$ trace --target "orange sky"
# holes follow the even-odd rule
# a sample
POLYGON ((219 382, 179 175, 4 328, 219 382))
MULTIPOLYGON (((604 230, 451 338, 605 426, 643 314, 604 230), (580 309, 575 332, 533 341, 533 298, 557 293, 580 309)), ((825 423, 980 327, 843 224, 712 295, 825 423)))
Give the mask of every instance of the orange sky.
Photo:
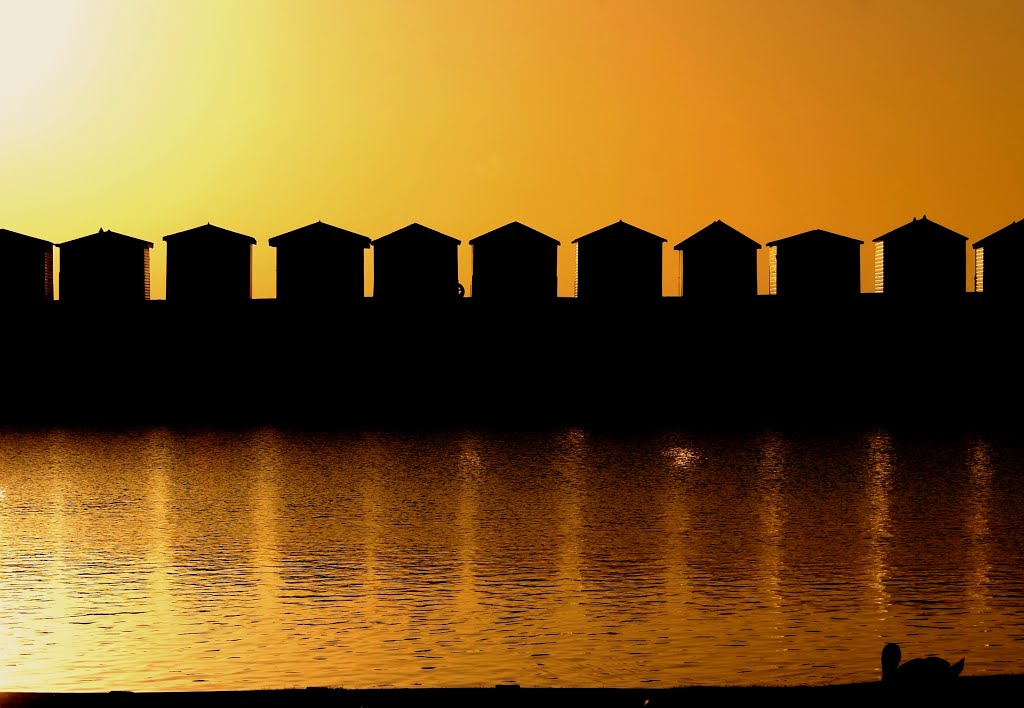
POLYGON ((572 239, 620 219, 665 237, 665 295, 679 295, 679 265, 673 245, 718 218, 762 243, 818 227, 864 240, 863 289, 871 291, 871 239, 922 214, 975 240, 1024 216, 1024 3, 1014 0, 207 0, 0 0, 0 226, 58 243, 106 228, 153 241, 154 298, 164 297, 164 235, 209 222, 256 237, 253 295, 274 297, 274 252, 267 238, 320 219, 375 238, 415 221, 462 239, 462 281, 470 283, 469 239, 516 219, 561 240, 559 292, 572 295, 572 239))

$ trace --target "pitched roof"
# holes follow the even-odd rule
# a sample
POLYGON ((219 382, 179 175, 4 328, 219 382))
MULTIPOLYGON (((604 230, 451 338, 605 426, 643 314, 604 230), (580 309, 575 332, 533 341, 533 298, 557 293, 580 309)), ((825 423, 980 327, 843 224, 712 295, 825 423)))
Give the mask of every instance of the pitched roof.
POLYGON ((268 239, 268 243, 272 248, 286 242, 319 242, 345 240, 360 245, 364 248, 370 248, 371 238, 322 222, 318 221, 268 239))
POLYGON ((372 242, 375 244, 386 239, 390 240, 423 239, 430 239, 438 241, 453 241, 459 245, 461 241, 452 237, 417 223, 413 223, 388 234, 377 238, 372 242))
POLYGON ((819 229, 815 229, 809 231, 786 237, 768 242, 765 246, 775 246, 783 242, 789 243, 814 241, 817 242, 827 241, 838 242, 850 241, 862 244, 862 240, 841 235, 831 232, 819 229))
POLYGON ((976 248, 988 245, 994 242, 999 242, 1011 239, 1024 239, 1024 220, 1019 221, 1015 221, 1008 225, 985 237, 980 239, 971 246, 976 248))
POLYGON ((6 229, 0 227, 0 240, 11 241, 41 246, 53 246, 52 242, 23 234, 6 229))
POLYGON ((571 243, 576 243, 585 239, 600 238, 620 238, 635 239, 656 240, 660 242, 664 242, 668 240, 620 220, 614 223, 597 230, 574 239, 571 243))
POLYGON ((938 238, 968 240, 966 237, 933 221, 928 220, 925 215, 920 220, 915 217, 912 221, 873 239, 874 242, 895 238, 905 239, 910 238, 924 238, 931 239, 938 238))
POLYGON ((61 247, 72 245, 77 245, 83 242, 93 243, 106 241, 113 242, 122 242, 126 244, 133 244, 139 247, 146 248, 152 248, 154 243, 101 228, 98 232, 66 241, 54 245, 61 247))
POLYGON ((522 241, 528 240, 540 242, 553 242, 560 246, 559 241, 517 221, 513 221, 498 228, 469 240, 469 245, 483 242, 509 240, 522 241))
POLYGON ((255 238, 219 227, 208 223, 191 229, 164 236, 163 240, 167 242, 182 240, 198 239, 243 240, 255 245, 257 242, 255 238))
POLYGON ((757 249, 761 249, 761 244, 738 231, 721 220, 716 220, 680 242, 675 246, 673 250, 682 250, 686 247, 713 239, 717 242, 727 239, 739 242, 748 242, 757 249))

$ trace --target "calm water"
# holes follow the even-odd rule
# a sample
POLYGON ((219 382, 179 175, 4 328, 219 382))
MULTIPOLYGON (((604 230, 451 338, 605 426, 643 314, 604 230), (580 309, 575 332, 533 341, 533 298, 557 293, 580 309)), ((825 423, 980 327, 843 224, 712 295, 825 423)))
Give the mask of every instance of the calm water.
POLYGON ((464 430, 415 435, 381 432, 310 434, 271 429, 224 432, 153 428, 124 432, 73 430, 0 431, 0 690, 67 691, 222 689, 310 686, 486 686, 509 681, 528 686, 645 686, 824 683, 877 679, 879 651, 885 641, 900 641, 906 653, 967 657, 965 674, 1024 672, 1024 449, 984 436, 909 438, 882 429, 839 434, 665 432, 626 436, 576 429, 523 433, 464 430))

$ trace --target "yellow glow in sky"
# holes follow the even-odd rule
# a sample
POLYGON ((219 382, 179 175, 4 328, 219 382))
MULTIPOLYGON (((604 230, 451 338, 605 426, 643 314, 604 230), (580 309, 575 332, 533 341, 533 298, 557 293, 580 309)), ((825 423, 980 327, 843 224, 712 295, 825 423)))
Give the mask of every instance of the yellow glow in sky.
MULTIPOLYGON (((266 239, 319 219, 376 238, 415 221, 462 240, 462 281, 470 283, 470 239, 515 219, 560 239, 559 292, 572 294, 572 239, 620 219, 665 237, 664 294, 679 294, 679 264, 672 246, 717 218, 762 243, 818 227, 864 240, 863 290, 871 291, 871 239, 923 214, 975 241, 1024 216, 1024 135, 1019 126, 1024 99, 1024 3, 1008 0, 773 0, 515 0, 0 0, 0 226, 58 243, 106 228, 153 241, 153 297, 164 295, 164 235, 209 222, 256 237, 253 296, 274 297, 274 253, 266 239)), ((761 292, 767 291, 767 258, 762 250, 761 292)))

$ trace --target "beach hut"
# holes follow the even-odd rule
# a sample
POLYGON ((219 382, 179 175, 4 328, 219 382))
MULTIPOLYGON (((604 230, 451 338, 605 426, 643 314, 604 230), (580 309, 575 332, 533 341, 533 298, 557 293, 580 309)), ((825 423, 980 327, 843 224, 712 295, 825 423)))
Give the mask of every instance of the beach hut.
POLYGON ((130 303, 150 300, 150 251, 154 243, 101 228, 98 232, 54 245, 60 248, 60 261, 59 280, 61 301, 93 303, 130 303))
POLYGON ((874 269, 875 291, 896 298, 926 299, 931 298, 946 298, 964 294, 966 290, 966 237, 923 216, 875 238, 874 269))
POLYGON ((0 228, 0 305, 40 303, 53 300, 53 243, 45 240, 0 228))
POLYGON ((576 266, 575 294, 577 298, 593 301, 623 301, 654 300, 662 297, 662 247, 666 239, 620 220, 610 225, 574 239, 576 266))
POLYGON ((559 241, 519 222, 512 222, 468 241, 472 249, 472 298, 491 301, 534 301, 553 300, 557 297, 557 260, 559 241))
POLYGON ((170 302, 217 304, 244 302, 251 299, 252 279, 252 248, 256 243, 256 238, 209 224, 164 236, 163 240, 167 243, 167 264, 166 299, 170 302))
POLYGON ((766 243, 768 253, 769 295, 805 299, 849 297, 860 294, 860 252, 863 241, 820 229, 816 229, 766 243))
POLYGON ((757 252, 762 245, 720 220, 716 220, 674 246, 680 253, 680 269, 682 281, 681 294, 686 297, 723 300, 753 297, 757 295, 757 252))
POLYGON ((267 243, 276 250, 276 299, 280 301, 310 304, 360 301, 364 296, 365 279, 364 275, 365 251, 370 248, 371 238, 323 222, 319 221, 270 238, 267 243))
POLYGON ((436 302, 456 299, 464 294, 464 288, 458 281, 458 247, 461 241, 417 223, 414 223, 372 241, 374 265, 373 298, 392 301, 403 300, 411 304, 425 301, 436 302))
POLYGON ((987 297, 1006 299, 1024 299, 1024 220, 1016 221, 973 243, 975 269, 974 288, 977 293, 985 293, 987 297))

